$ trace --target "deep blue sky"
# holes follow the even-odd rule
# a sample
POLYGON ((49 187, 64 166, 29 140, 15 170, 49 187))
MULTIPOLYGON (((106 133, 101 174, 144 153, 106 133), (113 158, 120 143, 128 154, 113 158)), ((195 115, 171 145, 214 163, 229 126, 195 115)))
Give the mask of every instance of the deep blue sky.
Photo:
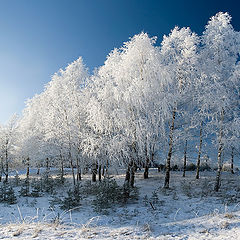
POLYGON ((142 31, 148 32, 152 36, 157 36, 160 42, 164 33, 168 34, 173 27, 177 25, 181 27, 190 26, 192 30, 200 34, 204 30, 204 26, 210 17, 220 11, 229 12, 233 18, 232 23, 236 30, 240 31, 240 5, 237 0, 213 1, 187 1, 173 0, 169 1, 155 0, 0 0, 0 122, 4 123, 14 112, 21 113, 25 100, 42 91, 45 84, 49 81, 52 74, 62 68, 80 56, 82 56, 85 63, 91 71, 96 67, 103 64, 107 54, 115 47, 119 47, 132 36, 142 31))

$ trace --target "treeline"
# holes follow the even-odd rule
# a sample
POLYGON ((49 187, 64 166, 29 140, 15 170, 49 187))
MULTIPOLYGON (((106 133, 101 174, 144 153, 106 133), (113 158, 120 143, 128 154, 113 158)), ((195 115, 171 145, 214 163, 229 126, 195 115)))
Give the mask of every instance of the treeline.
POLYGON ((220 12, 209 20, 202 35, 199 36, 188 28, 181 28, 175 27, 168 36, 164 36, 160 46, 156 46, 156 37, 150 37, 145 33, 141 33, 133 37, 120 48, 110 52, 103 66, 95 70, 94 74, 90 74, 83 62, 81 57, 62 70, 54 74, 42 93, 35 96, 27 102, 21 118, 13 117, 8 124, 1 126, 0 132, 1 150, 1 169, 0 176, 5 176, 6 182, 8 178, 9 167, 16 168, 23 163, 29 166, 41 167, 47 161, 50 165, 59 167, 63 174, 64 166, 70 166, 72 170, 73 184, 81 180, 82 170, 92 167, 92 180, 96 181, 97 172, 106 171, 111 166, 126 168, 125 186, 134 186, 134 174, 137 167, 144 167, 144 177, 148 178, 148 167, 161 156, 165 156, 166 164, 164 188, 169 188, 170 180, 170 172, 173 154, 183 157, 183 168, 186 169, 188 152, 194 152, 196 156, 196 178, 199 179, 199 171, 203 154, 203 146, 207 144, 206 150, 217 152, 216 158, 217 170, 215 190, 219 191, 222 166, 222 157, 223 151, 230 152, 232 156, 239 150, 239 107, 240 67, 239 63, 240 45, 240 33, 234 30, 230 22, 231 18, 229 14, 220 12))

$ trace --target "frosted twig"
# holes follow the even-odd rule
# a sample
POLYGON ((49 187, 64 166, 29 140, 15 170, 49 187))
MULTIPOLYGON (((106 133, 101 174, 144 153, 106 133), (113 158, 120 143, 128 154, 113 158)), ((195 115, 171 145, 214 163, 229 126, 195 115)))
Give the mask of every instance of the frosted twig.
POLYGON ((240 203, 237 203, 234 207, 232 211, 234 211, 235 208, 239 206, 240 203))
POLYGON ((17 208, 20 216, 21 221, 24 222, 24 220, 22 214, 18 205, 17 204, 17 208))
POLYGON ((176 217, 181 208, 179 208, 176 212, 174 218, 174 222, 176 219, 176 217))
POLYGON ((71 223, 72 223, 72 213, 71 215, 72 211, 69 211, 69 215, 71 223))
POLYGON ((193 212, 197 218, 198 217, 199 217, 198 213, 199 215, 199 211, 195 211, 197 212, 193 211, 193 212))

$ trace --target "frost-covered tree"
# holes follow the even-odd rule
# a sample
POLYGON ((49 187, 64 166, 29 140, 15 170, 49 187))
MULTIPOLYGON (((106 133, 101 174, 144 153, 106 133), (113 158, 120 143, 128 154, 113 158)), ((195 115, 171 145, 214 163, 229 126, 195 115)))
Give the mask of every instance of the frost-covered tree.
POLYGON ((16 137, 17 121, 18 117, 17 115, 13 115, 7 123, 8 124, 0 126, 0 145, 1 169, 1 178, 3 172, 5 176, 5 182, 9 181, 8 180, 9 172, 9 166, 10 162, 12 162, 15 151, 16 143, 16 137))
POLYGON ((85 67, 81 58, 79 58, 71 64, 64 70, 60 69, 60 71, 53 76, 51 81, 47 85, 42 93, 28 101, 21 120, 20 137, 20 147, 22 154, 27 160, 28 156, 33 163, 34 162, 36 166, 40 166, 47 158, 50 160, 60 161, 62 172, 63 175, 63 167, 64 159, 68 158, 72 171, 74 185, 75 183, 75 179, 74 166, 77 165, 78 178, 80 171, 79 161, 80 147, 80 143, 82 136, 83 121, 81 121, 84 113, 83 109, 84 103, 82 93, 86 84, 88 75, 85 67), (76 165, 74 162, 76 159, 76 165))
POLYGON ((94 134, 90 145, 93 152, 99 151, 99 155, 103 149, 107 149, 107 154, 114 164, 119 164, 127 166, 126 182, 130 181, 132 186, 134 181, 134 172, 135 166, 142 162, 146 167, 145 176, 147 177, 148 168, 156 147, 159 143, 160 139, 160 134, 164 134, 164 114, 168 113, 166 101, 163 97, 162 85, 163 85, 167 75, 161 67, 160 60, 160 54, 158 48, 154 47, 155 38, 150 38, 146 33, 142 33, 131 38, 129 42, 124 43, 123 47, 115 50, 110 53, 104 65, 98 71, 95 77, 93 90, 96 92, 92 96, 89 106, 89 117, 88 122, 94 134))
POLYGON ((69 161, 72 171, 74 185, 75 185, 74 160, 76 160, 77 172, 78 178, 80 173, 79 158, 81 155, 81 144, 84 121, 84 97, 83 93, 87 81, 88 75, 87 70, 83 63, 82 58, 79 58, 68 66, 65 70, 60 69, 60 71, 54 75, 46 87, 44 93, 47 97, 48 103, 48 110, 45 112, 46 116, 44 121, 46 133, 45 136, 45 141, 51 142, 53 144, 57 145, 60 158, 63 159, 63 152, 67 153, 67 157, 69 161))
POLYGON ((192 95, 192 89, 193 89, 196 71, 197 55, 197 46, 199 41, 198 37, 194 32, 193 34, 189 28, 184 28, 180 29, 176 26, 169 35, 170 36, 165 36, 162 42, 161 51, 163 62, 167 68, 170 75, 171 75, 171 79, 168 85, 166 96, 169 102, 172 114, 172 116, 169 120, 169 148, 167 156, 166 167, 166 173, 164 185, 165 188, 169 188, 170 172, 170 167, 173 148, 173 144, 175 124, 175 118, 182 115, 191 105, 192 95))
POLYGON ((232 102, 236 102, 233 98, 237 97, 233 93, 234 83, 230 80, 239 56, 240 46, 240 42, 239 33, 235 31, 230 23, 231 19, 229 14, 220 12, 211 18, 207 25, 202 37, 202 44, 203 46, 201 51, 202 65, 202 70, 204 74, 204 81, 202 90, 204 94, 200 95, 200 99, 199 106, 200 112, 206 114, 210 122, 212 131, 216 131, 218 150, 218 169, 216 178, 215 191, 218 191, 220 186, 220 176, 222 168, 222 164, 221 157, 224 146, 224 142, 223 140, 226 134, 227 129, 225 127, 226 122, 230 121, 233 115, 232 102))

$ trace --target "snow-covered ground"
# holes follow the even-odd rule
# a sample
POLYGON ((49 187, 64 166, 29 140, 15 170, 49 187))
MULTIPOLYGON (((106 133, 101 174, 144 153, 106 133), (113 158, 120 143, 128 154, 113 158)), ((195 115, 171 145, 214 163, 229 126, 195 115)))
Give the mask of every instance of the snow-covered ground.
MULTIPOLYGON (((69 211, 64 211, 57 208, 51 209, 49 203, 50 196, 46 196, 38 198, 23 197, 19 199, 17 204, 11 205, 5 205, 1 204, 0 219, 0 239, 102 239, 194 239, 240 239, 240 183, 238 174, 223 173, 223 177, 220 191, 216 193, 212 191, 215 178, 215 172, 200 172, 201 176, 199 180, 194 179, 195 172, 186 172, 186 178, 182 178, 182 172, 171 172, 171 189, 167 190, 162 189, 164 178, 164 173, 158 173, 156 169, 151 169, 149 179, 144 180, 142 176, 143 172, 138 172, 136 178, 136 185, 139 189, 140 195, 139 200, 127 205, 121 205, 113 207, 105 214, 94 211, 90 203, 90 199, 85 199, 77 210, 69 211)), ((123 184, 124 174, 114 175, 119 184, 123 184)), ((91 176, 85 175, 83 182, 91 176)))

